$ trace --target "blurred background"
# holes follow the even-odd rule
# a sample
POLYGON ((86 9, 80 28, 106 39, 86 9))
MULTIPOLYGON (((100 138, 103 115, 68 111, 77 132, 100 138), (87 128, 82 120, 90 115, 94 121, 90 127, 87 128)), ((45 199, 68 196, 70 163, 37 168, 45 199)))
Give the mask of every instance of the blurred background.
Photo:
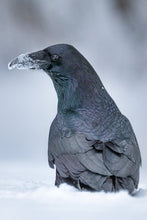
POLYGON ((88 60, 92 64, 105 86, 107 90, 113 98, 123 114, 128 117, 135 131, 140 147, 142 155, 142 172, 146 172, 147 164, 147 116, 147 101, 146 99, 147 89, 147 0, 56 0, 1 0, 0 13, 0 114, 0 161, 4 163, 29 163, 34 165, 41 164, 47 164, 47 149, 49 128, 53 119, 56 115, 57 99, 56 94, 50 79, 44 72, 38 71, 18 71, 16 70, 8 71, 7 65, 10 60, 21 53, 31 52, 39 50, 51 45, 61 43, 73 44, 88 60))

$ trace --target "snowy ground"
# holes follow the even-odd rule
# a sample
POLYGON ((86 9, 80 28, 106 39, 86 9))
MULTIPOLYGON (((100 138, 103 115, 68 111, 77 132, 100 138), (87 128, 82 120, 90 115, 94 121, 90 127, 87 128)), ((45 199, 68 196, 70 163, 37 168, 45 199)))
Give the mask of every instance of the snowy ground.
POLYGON ((142 189, 138 196, 134 197, 129 196, 126 192, 115 193, 100 193, 80 192, 73 188, 67 185, 63 185, 59 188, 54 187, 54 171, 48 168, 47 164, 41 167, 34 166, 27 164, 23 164, 1 164, 0 169, 1 178, 0 183, 0 219, 4 220, 33 219, 70 219, 82 219, 80 218, 89 219, 124 219, 139 219, 143 220, 146 219, 147 213, 147 195, 146 191, 147 187, 146 181, 141 180, 140 187, 142 189))

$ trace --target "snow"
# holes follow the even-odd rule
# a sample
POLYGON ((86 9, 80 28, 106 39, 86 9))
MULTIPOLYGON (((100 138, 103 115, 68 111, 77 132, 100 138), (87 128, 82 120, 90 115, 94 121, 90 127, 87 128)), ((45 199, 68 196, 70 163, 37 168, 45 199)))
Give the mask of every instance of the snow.
POLYGON ((78 219, 82 218, 87 219, 91 218, 94 219, 105 219, 138 219, 145 220, 147 213, 147 197, 145 181, 141 181, 140 187, 142 188, 141 192, 136 196, 132 197, 126 192, 113 193, 95 192, 96 193, 88 192, 80 192, 74 188, 65 184, 58 188, 54 186, 54 170, 49 169, 47 163, 41 167, 34 164, 5 164, 0 165, 1 180, 0 181, 0 211, 2 220, 15 219, 15 220, 20 219, 22 220, 27 219, 59 219, 78 219))

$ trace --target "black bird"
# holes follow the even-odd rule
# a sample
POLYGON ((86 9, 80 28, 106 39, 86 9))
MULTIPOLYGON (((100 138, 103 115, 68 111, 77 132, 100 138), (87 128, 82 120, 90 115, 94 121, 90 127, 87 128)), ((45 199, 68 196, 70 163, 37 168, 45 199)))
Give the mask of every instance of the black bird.
POLYGON ((52 79, 58 98, 58 109, 57 114, 52 124, 50 129, 48 149, 48 159, 50 167, 53 168, 56 166, 56 176, 55 185, 59 186, 62 183, 67 183, 72 185, 81 190, 86 190, 111 192, 118 191, 122 189, 127 190, 131 193, 138 187, 139 177, 139 170, 141 162, 141 157, 137 141, 129 120, 121 113, 115 103, 109 95, 103 85, 100 79, 93 68, 88 62, 73 46, 65 44, 58 44, 44 49, 35 53, 23 54, 11 61, 9 65, 9 69, 17 68, 20 69, 43 69, 52 79))

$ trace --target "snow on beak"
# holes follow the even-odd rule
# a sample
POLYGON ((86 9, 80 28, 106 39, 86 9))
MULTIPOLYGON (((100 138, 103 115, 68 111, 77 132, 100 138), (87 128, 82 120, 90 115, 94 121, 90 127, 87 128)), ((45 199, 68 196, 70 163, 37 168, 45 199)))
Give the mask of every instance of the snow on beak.
POLYGON ((35 53, 22 54, 15 58, 11 61, 10 62, 8 65, 8 69, 12 70, 13 69, 47 69, 50 65, 51 63, 49 55, 45 53, 45 51, 41 50, 43 51, 33 52, 35 53))

